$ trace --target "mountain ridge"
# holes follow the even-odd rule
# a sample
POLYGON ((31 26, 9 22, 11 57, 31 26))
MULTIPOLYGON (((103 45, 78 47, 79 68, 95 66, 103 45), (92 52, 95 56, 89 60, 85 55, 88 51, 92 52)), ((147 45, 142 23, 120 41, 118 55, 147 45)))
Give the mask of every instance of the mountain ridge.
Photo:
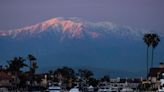
MULTIPOLYGON (((147 30, 141 30, 133 28, 126 26, 121 26, 114 24, 110 22, 90 22, 80 19, 76 18, 70 19, 60 18, 51 19, 34 25, 23 28, 13 30, 5 31, 0 31, 0 52, 1 50, 0 57, 1 60, 0 64, 3 63, 12 57, 19 56, 27 56, 28 54, 32 54, 37 57, 38 63, 41 71, 46 67, 55 66, 71 66, 75 67, 80 65, 81 66, 85 66, 102 68, 107 69, 116 69, 130 72, 134 72, 138 70, 145 70, 146 53, 146 45, 143 41, 143 37, 145 32, 151 32, 147 30)), ((156 65, 163 60, 163 53, 164 53, 163 49, 164 43, 162 42, 163 38, 161 37, 161 41, 159 45, 156 49, 156 54, 154 58, 154 64, 156 65)))
MULTIPOLYGON (((128 36, 135 38, 139 37, 148 31, 144 30, 140 30, 135 28, 132 28, 128 26, 121 26, 114 24, 110 22, 96 22, 96 23, 84 20, 77 18, 64 18, 58 17, 60 18, 53 18, 46 21, 44 21, 40 23, 25 27, 13 30, 5 31, 0 31, 0 36, 9 36, 13 38, 18 38, 23 35, 25 38, 25 36, 29 37, 33 37, 38 36, 43 33, 46 32, 50 32, 53 34, 58 33, 62 35, 67 36, 67 38, 75 38, 79 39, 84 37, 86 35, 94 39, 95 38, 107 35, 117 35, 125 37, 128 36)), ((61 40, 63 38, 62 36, 61 40)))

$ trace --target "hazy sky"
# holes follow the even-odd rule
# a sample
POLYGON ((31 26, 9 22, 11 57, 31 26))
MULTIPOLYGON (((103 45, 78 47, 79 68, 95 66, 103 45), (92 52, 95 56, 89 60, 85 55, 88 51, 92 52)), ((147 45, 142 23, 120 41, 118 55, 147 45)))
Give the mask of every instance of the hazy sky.
POLYGON ((128 25, 133 27, 150 29, 164 31, 164 0, 0 0, 0 30, 5 30, 18 28, 33 24, 55 17, 79 17, 86 20, 93 21, 110 21, 117 24, 124 25, 128 25))

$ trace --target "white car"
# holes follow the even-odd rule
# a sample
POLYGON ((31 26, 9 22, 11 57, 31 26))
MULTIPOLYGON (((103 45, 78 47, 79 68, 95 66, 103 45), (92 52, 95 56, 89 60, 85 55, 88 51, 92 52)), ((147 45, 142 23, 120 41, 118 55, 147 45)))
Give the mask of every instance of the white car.
POLYGON ((61 92, 61 87, 56 84, 52 84, 52 85, 48 87, 48 92, 61 92))

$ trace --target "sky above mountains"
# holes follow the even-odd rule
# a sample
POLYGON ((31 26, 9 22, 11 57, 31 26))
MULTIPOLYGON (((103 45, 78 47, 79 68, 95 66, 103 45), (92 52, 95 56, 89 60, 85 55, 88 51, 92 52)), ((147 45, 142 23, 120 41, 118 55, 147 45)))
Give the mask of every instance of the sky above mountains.
POLYGON ((164 6, 164 1, 162 0, 122 0, 124 1, 116 0, 25 0, 1 0, 0 3, 0 30, 4 30, 15 29, 23 27, 29 25, 35 24, 48 19, 55 17, 78 17, 86 20, 93 21, 110 21, 114 23, 122 25, 126 25, 134 27, 148 29, 158 31, 163 31, 164 29, 164 16, 164 10, 163 12, 164 6))

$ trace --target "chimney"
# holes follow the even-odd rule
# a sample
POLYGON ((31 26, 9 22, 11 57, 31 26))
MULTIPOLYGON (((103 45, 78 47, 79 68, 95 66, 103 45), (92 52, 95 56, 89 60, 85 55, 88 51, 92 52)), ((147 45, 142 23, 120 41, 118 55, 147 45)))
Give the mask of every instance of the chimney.
POLYGON ((159 66, 159 68, 164 68, 164 63, 162 61, 159 66))

